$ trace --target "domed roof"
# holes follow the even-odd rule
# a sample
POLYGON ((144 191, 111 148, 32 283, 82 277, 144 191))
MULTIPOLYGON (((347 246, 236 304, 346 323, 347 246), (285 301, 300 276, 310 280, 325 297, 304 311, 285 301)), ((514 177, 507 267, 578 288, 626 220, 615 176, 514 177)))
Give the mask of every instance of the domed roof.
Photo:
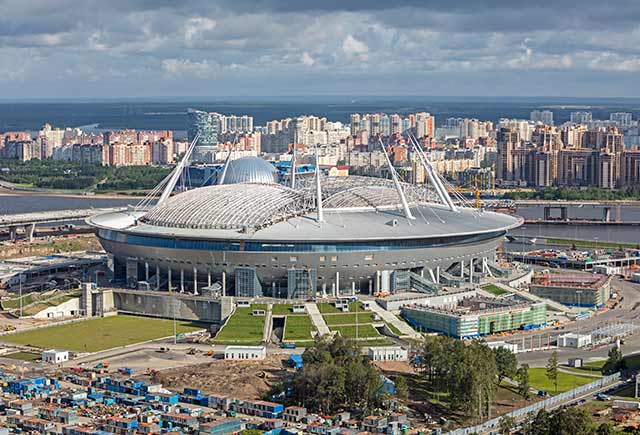
POLYGON ((270 184, 277 183, 278 179, 277 169, 273 165, 261 158, 248 156, 229 161, 224 179, 222 184, 253 183, 270 184))

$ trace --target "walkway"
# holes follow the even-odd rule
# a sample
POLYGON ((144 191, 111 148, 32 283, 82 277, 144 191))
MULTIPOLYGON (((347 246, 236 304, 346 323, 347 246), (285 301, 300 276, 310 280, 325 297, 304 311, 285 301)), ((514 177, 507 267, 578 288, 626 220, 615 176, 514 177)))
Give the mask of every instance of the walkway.
POLYGON ((374 301, 370 304, 371 311, 378 315, 384 322, 391 325, 401 332, 403 336, 409 336, 413 338, 422 338, 422 336, 407 324, 392 313, 384 309, 380 306, 374 301))
POLYGON ((272 328, 272 304, 267 304, 267 307, 265 315, 265 321, 263 331, 263 342, 268 344, 271 340, 272 328))
POLYGON ((319 310, 317 305, 315 303, 307 302, 305 305, 306 310, 310 317, 312 322, 321 336, 324 335, 330 334, 330 331, 319 310))

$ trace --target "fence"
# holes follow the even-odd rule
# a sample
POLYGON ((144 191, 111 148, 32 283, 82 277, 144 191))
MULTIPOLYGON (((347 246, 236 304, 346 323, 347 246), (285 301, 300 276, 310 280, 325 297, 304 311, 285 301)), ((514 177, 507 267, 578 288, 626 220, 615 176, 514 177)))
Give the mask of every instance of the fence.
POLYGON ((502 417, 509 416, 518 419, 530 413, 558 405, 594 390, 600 389, 620 379, 621 373, 616 373, 611 375, 603 377, 591 383, 583 385, 574 389, 548 398, 544 400, 510 412, 479 425, 471 427, 462 428, 449 432, 448 435, 463 435, 487 432, 498 429, 502 417))

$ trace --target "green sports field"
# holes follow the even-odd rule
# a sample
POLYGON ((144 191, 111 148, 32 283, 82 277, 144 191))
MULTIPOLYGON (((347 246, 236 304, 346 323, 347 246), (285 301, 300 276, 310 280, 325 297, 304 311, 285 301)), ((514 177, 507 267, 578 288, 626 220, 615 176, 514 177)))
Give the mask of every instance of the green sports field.
MULTIPOLYGON (((62 325, 5 335, 0 337, 0 341, 37 347, 45 349, 55 348, 83 352, 94 352, 160 338, 173 335, 173 320, 168 320, 129 316, 111 316, 113 317, 98 318, 62 325)), ((177 330, 178 334, 191 332, 205 328, 205 326, 189 322, 177 322, 177 330)))

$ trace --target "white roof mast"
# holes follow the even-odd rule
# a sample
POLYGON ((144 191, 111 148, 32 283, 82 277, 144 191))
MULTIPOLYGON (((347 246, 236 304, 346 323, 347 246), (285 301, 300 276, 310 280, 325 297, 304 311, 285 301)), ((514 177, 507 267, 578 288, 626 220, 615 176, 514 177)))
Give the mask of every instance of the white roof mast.
POLYGON ((383 152, 385 156, 391 175, 399 197, 401 201, 404 212, 407 219, 412 220, 416 219, 411 212, 403 190, 394 167, 392 165, 382 140, 378 138, 380 144, 383 152))
POLYGON ((168 183, 165 187, 160 198, 156 204, 156 205, 160 205, 168 199, 172 192, 184 168, 189 160, 192 153, 198 141, 200 134, 198 133, 194 138, 182 159, 176 166, 172 175, 168 183))

